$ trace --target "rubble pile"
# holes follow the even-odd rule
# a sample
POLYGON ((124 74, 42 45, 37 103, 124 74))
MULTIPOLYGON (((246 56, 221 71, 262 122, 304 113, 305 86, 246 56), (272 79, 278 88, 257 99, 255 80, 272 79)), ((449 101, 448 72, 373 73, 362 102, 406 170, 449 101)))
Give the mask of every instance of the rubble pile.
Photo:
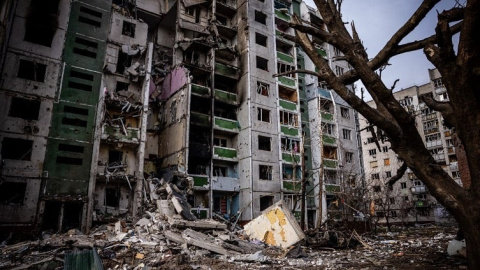
POLYGON ((245 226, 245 230, 239 230, 237 226, 214 220, 197 219, 186 199, 186 195, 192 187, 191 179, 180 173, 173 173, 167 181, 163 179, 148 178, 144 198, 149 201, 142 217, 135 222, 123 220, 97 226, 88 236, 75 229, 62 234, 49 234, 44 232, 40 240, 22 242, 10 245, 1 244, 0 269, 202 269, 261 269, 265 268, 282 269, 391 269, 464 269, 466 262, 464 258, 448 256, 446 252, 447 242, 455 237, 452 231, 446 231, 435 226, 369 236, 356 234, 356 232, 344 233, 333 231, 309 231, 305 236, 291 214, 281 201, 267 209, 258 217, 245 226), (264 236, 259 240, 256 234, 264 236))

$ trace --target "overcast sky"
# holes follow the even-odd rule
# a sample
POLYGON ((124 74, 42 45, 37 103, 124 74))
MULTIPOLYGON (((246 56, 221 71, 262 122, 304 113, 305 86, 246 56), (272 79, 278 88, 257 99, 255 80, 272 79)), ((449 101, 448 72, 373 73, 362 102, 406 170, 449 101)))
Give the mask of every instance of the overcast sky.
MULTIPOLYGON (((369 58, 373 58, 395 32, 400 28, 419 6, 422 1, 416 0, 343 0, 342 13, 345 22, 349 22, 354 21, 356 29, 367 51, 369 58)), ((396 79, 400 79, 396 86, 394 92, 414 85, 420 85, 428 82, 428 69, 434 67, 426 58, 421 49, 414 52, 394 57, 390 61, 391 65, 381 74, 387 87, 390 87, 396 79)), ((444 0, 437 4, 434 8, 417 28, 399 44, 422 39, 434 34, 434 30, 437 22, 437 10, 440 12, 446 9, 449 9, 455 5, 456 0, 444 0)), ((312 0, 305 0, 308 6, 316 7, 312 0)), ((463 4, 464 0, 459 1, 463 4)))

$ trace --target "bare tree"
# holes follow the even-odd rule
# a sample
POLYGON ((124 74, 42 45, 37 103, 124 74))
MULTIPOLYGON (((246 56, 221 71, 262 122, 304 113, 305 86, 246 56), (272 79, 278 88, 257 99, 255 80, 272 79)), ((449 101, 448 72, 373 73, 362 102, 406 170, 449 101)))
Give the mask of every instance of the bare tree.
POLYGON ((424 0, 415 11, 373 58, 369 58, 352 22, 352 34, 349 33, 340 13, 340 1, 330 0, 314 0, 325 24, 325 29, 304 24, 299 18, 294 16, 291 25, 295 30, 295 36, 290 38, 300 45, 318 69, 318 72, 309 71, 305 73, 314 74, 327 83, 333 90, 371 123, 384 131, 391 141, 391 148, 403 159, 405 163, 426 185, 433 196, 453 214, 465 235, 467 246, 467 255, 471 269, 480 269, 480 182, 480 111, 480 92, 478 88, 480 84, 480 31, 480 0, 467 0, 465 6, 457 6, 438 14, 438 22, 435 34, 418 41, 400 44, 407 35, 412 32, 440 0, 424 0), (428 97, 424 102, 433 109, 442 113, 445 120, 455 131, 465 150, 471 177, 471 185, 462 188, 439 166, 426 148, 415 126, 415 119, 395 99, 390 88, 383 83, 377 71, 388 63, 389 59, 397 55, 413 51, 423 49, 427 58, 440 72, 450 98, 449 102, 438 102, 428 97), (334 46, 345 55, 341 59, 348 62, 353 69, 337 77, 329 66, 328 62, 318 54, 312 41, 311 35, 334 46), (376 108, 372 108, 345 86, 360 79, 376 104, 376 108), (457 53, 453 50, 452 35, 460 33, 457 53))

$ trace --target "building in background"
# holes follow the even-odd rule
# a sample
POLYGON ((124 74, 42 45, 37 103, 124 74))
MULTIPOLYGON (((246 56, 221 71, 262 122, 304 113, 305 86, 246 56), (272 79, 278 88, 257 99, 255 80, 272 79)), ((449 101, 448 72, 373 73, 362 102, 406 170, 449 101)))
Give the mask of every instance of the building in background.
MULTIPOLYGON (((396 182, 391 189, 384 185, 386 181, 396 174, 403 162, 390 148, 388 137, 384 135, 382 131, 369 123, 366 119, 360 116, 361 135, 363 146, 363 159, 365 166, 365 176, 369 197, 371 201, 371 214, 383 222, 387 221, 397 223, 443 221, 448 220, 450 216, 440 204, 430 195, 426 186, 408 169, 401 179, 396 182)), ((437 69, 429 70, 430 82, 420 86, 415 86, 395 92, 394 96, 406 110, 415 116, 416 125, 425 145, 439 165, 452 176, 458 184, 462 185, 459 168, 454 134, 450 128, 445 125, 441 114, 427 107, 421 99, 421 95, 430 96, 439 101, 448 101, 448 96, 446 90, 441 81, 441 77, 437 69)), ((368 105, 375 107, 374 101, 369 101, 368 105)))
MULTIPOLYGON (((335 204, 335 215, 343 209, 338 207, 339 195, 362 177, 357 114, 325 85, 311 75, 289 74, 277 77, 272 75, 300 68, 314 70, 313 64, 297 45, 282 37, 281 33, 294 34, 288 24, 294 12, 303 18, 305 23, 324 28, 323 21, 315 10, 297 1, 196 0, 174 1, 113 1, 21 0, 4 2, 0 46, 4 47, 0 107, 2 111, 0 122, 1 158, 4 162, 0 192, 0 225, 5 226, 20 226, 59 231, 75 228, 86 230, 94 223, 138 214, 144 202, 145 189, 154 177, 175 182, 178 175, 186 176, 192 187, 189 203, 200 217, 221 216, 248 222, 279 199, 285 200, 296 216, 300 217, 302 177, 306 180, 307 193, 305 218, 309 227, 315 226, 320 215, 319 207, 324 209, 335 204)), ((339 75, 350 68, 343 62, 332 59, 340 53, 329 45, 317 40, 318 51, 339 75)))

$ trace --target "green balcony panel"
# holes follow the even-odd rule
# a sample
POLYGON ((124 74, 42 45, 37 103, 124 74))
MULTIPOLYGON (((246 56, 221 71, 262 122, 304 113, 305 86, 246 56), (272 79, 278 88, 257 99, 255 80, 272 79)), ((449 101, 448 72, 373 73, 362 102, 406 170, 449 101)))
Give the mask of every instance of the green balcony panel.
POLYGON ((216 89, 215 90, 215 99, 229 103, 237 103, 237 95, 234 93, 232 93, 216 89))
POLYGON ((288 162, 292 163, 296 162, 294 163, 299 163, 300 161, 300 156, 297 154, 293 155, 289 153, 282 153, 282 160, 288 162))
POLYGON ((331 168, 337 168, 338 161, 336 160, 327 159, 323 159, 323 161, 324 167, 331 168))
POLYGON ((286 14, 282 12, 281 11, 276 9, 275 12, 275 16, 285 21, 289 22, 291 19, 290 15, 288 14, 286 14))
POLYGON ((326 184, 325 187, 326 192, 329 193, 340 192, 340 186, 336 185, 330 185, 326 184))
POLYGON ((235 67, 231 66, 228 66, 224 64, 216 62, 215 65, 215 72, 221 75, 227 76, 229 77, 233 77, 238 79, 238 73, 239 69, 235 67))
POLYGON ((211 119, 209 115, 201 114, 202 113, 191 112, 190 121, 190 122, 198 125, 209 126, 210 126, 211 122, 211 119))
POLYGON ((321 111, 322 120, 331 121, 333 121, 333 115, 332 113, 322 112, 321 111))
POLYGON ((237 151, 234 149, 221 147, 215 146, 214 149, 214 155, 218 157, 223 158, 236 159, 237 157, 237 151))
POLYGON ((299 181, 283 181, 283 187, 285 190, 292 191, 300 191, 301 189, 301 182, 299 181))
POLYGON ((428 201, 416 201, 415 203, 415 207, 420 208, 429 207, 429 205, 428 201))
POLYGON ((282 125, 281 128, 281 132, 286 135, 294 136, 298 136, 299 135, 299 131, 298 128, 286 126, 282 125))
POLYGON ((210 93, 210 88, 203 86, 191 83, 191 89, 192 93, 194 93, 200 95, 209 95, 210 93))
POLYGON ((126 128, 126 134, 122 127, 116 126, 105 125, 104 128, 104 133, 107 137, 107 139, 109 139, 117 141, 131 141, 138 142, 138 137, 139 137, 138 133, 138 129, 126 128))
POLYGON ((286 62, 290 63, 294 63, 294 59, 293 56, 288 55, 284 53, 280 52, 277 51, 277 57, 278 59, 283 61, 286 62))
POLYGON ((199 187, 207 187, 209 183, 208 178, 207 176, 192 176, 192 177, 194 181, 194 186, 199 187))
POLYGON ((225 118, 215 117, 214 119, 214 123, 216 128, 225 129, 236 132, 240 131, 239 130, 239 125, 238 121, 234 120, 227 119, 225 118))
POLYGON ((319 54, 323 57, 327 57, 327 54, 325 50, 323 49, 318 48, 316 49, 319 54))
POLYGON ((328 135, 324 135, 322 136, 323 140, 323 143, 330 144, 336 144, 336 138, 328 135))
POLYGON ((289 101, 284 100, 280 100, 279 103, 282 108, 293 111, 296 111, 297 107, 297 104, 289 101))
POLYGON ((289 87, 294 88, 296 87, 296 83, 294 79, 283 76, 279 76, 281 77, 278 77, 278 81, 282 84, 289 87))

